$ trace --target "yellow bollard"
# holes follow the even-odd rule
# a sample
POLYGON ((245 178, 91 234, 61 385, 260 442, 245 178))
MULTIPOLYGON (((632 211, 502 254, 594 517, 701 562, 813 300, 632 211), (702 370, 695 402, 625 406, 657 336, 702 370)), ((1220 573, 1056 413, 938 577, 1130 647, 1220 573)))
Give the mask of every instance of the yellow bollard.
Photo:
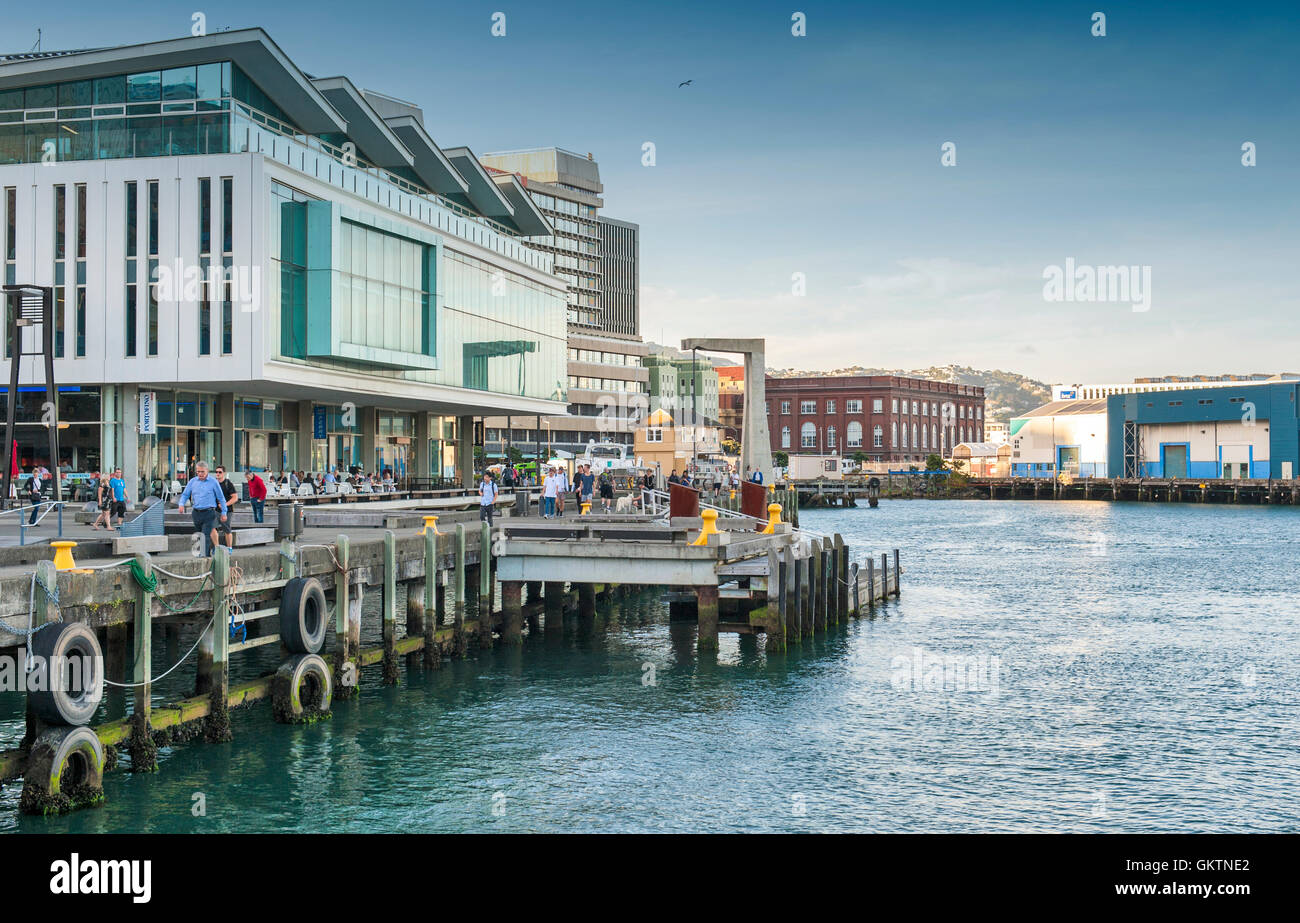
POLYGON ((425 523, 424 528, 421 534, 428 533, 431 529, 434 535, 440 535, 437 525, 438 516, 434 515, 427 515, 422 517, 425 523))
POLYGON ((76 564, 71 549, 77 546, 77 541, 53 541, 49 543, 55 550, 55 555, 53 560, 56 570, 62 571, 76 569, 76 564))
POLYGON ((704 546, 708 544, 708 536, 720 534, 716 527, 716 521, 718 517, 718 511, 710 509, 705 509, 701 514, 703 525, 701 533, 697 539, 691 544, 695 546, 704 546))
POLYGON ((580 516, 585 516, 589 514, 592 505, 590 501, 583 501, 581 504, 580 516))
POLYGON ((735 500, 736 496, 736 491, 732 488, 730 491, 730 498, 731 500, 735 500))
POLYGON ((775 503, 768 505, 769 520, 761 534, 775 534, 777 525, 781 522, 782 505, 775 503))

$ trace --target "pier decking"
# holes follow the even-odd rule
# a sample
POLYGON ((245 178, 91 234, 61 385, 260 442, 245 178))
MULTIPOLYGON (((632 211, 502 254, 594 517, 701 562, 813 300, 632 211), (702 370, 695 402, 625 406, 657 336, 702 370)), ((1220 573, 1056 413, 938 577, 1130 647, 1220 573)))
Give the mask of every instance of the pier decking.
POLYGON ((1048 478, 998 478, 994 479, 971 479, 970 486, 990 499, 1084 499, 1171 502, 1296 505, 1300 500, 1300 482, 1294 480, 1242 479, 1088 478, 1058 479, 1048 478))
POLYGON ((271 698, 277 721, 297 722, 327 715, 333 699, 351 696, 365 666, 380 665, 382 684, 399 683, 403 659, 408 669, 433 669, 476 646, 513 645, 576 608, 579 620, 596 617, 596 596, 630 587, 668 587, 674 616, 697 621, 700 652, 717 650, 719 633, 763 634, 766 651, 775 655, 868 609, 899 590, 898 554, 857 563, 842 540, 716 508, 694 517, 641 514, 571 516, 559 519, 502 516, 493 529, 464 513, 440 512, 439 533, 415 527, 421 511, 404 506, 391 510, 320 508, 321 520, 296 542, 218 552, 211 560, 173 553, 118 560, 81 560, 79 569, 56 571, 51 560, 0 570, 0 653, 14 654, 38 633, 72 621, 85 624, 99 636, 108 680, 128 688, 129 714, 93 729, 100 753, 83 745, 84 757, 64 756, 79 786, 72 796, 47 764, 50 749, 79 729, 49 725, 29 708, 27 732, 20 747, 0 753, 0 781, 24 777, 24 810, 47 812, 93 802, 106 761, 111 766, 119 749, 129 753, 133 772, 153 769, 157 744, 199 736, 215 742, 230 737, 228 708, 271 698), (203 626, 193 659, 194 695, 165 705, 152 701, 152 646, 156 634, 183 624, 203 626), (231 658, 266 645, 278 645, 283 663, 277 672, 232 685, 229 680, 231 658), (297 605, 303 577, 319 584, 321 625, 317 649, 303 649, 297 605), (363 599, 378 589, 381 644, 361 648, 363 599), (467 617, 469 596, 477 595, 478 618, 467 617))

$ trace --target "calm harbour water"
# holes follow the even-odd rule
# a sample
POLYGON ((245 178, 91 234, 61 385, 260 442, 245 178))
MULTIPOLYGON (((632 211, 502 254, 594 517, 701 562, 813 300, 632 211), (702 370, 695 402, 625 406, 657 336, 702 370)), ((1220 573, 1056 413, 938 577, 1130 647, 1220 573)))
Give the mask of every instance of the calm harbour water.
MULTIPOLYGON (((656 593, 602 609, 593 630, 584 634, 575 621, 566 634, 408 674, 397 689, 380 688, 378 668, 366 669, 360 700, 337 704, 331 720, 300 728, 277 726, 265 706, 233 712, 234 742, 164 749, 156 775, 109 774, 104 807, 46 821, 17 815, 18 782, 0 791, 0 829, 7 831, 203 832, 222 831, 1300 831, 1300 664, 1300 624, 1295 597, 1300 509, 1091 502, 884 501, 880 509, 807 511, 804 527, 842 534, 856 555, 901 548, 904 571, 902 599, 785 655, 768 658, 754 641, 725 634, 716 661, 695 658, 693 626, 671 625, 656 593), (191 816, 196 792, 205 796, 206 817, 191 816)), ((0 706, 0 744, 11 747, 21 735, 21 702, 10 694, 0 706)), ((251 675, 275 665, 266 659, 242 666, 251 675)), ((158 698, 183 695, 183 682, 158 698)))

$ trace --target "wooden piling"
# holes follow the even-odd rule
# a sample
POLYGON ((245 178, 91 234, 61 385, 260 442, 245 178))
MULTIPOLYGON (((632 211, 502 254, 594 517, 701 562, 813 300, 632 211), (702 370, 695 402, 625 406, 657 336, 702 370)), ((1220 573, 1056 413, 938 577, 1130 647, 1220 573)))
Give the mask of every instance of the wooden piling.
POLYGON ((797 561, 794 556, 793 546, 786 546, 781 553, 781 575, 783 599, 785 607, 785 618, 787 646, 799 643, 802 639, 799 602, 799 585, 797 561))
POLYGON ((478 568, 479 576, 478 611, 479 645, 485 648, 491 648, 493 641, 493 613, 494 605, 491 562, 491 536, 489 523, 485 520, 480 523, 479 563, 478 568))
POLYGON ((466 608, 465 589, 465 575, 467 551, 466 529, 463 523, 456 523, 456 546, 454 580, 454 625, 455 645, 457 653, 463 654, 466 648, 465 627, 465 612, 466 608))
POLYGON ((356 634, 353 634, 352 617, 350 557, 350 541, 347 535, 339 534, 335 541, 338 572, 335 576, 335 653, 333 667, 334 688, 333 699, 347 699, 353 695, 359 680, 359 671, 356 659, 359 648, 359 605, 357 615, 356 634))
POLYGON ((874 558, 868 557, 866 561, 868 598, 867 603, 869 609, 874 609, 876 600, 875 585, 875 567, 874 558))
POLYGON ((769 548, 767 555, 768 565, 765 624, 765 651, 769 654, 786 651, 785 616, 785 604, 778 553, 775 548, 769 548))
POLYGON ((834 537, 834 545, 836 560, 835 574, 837 579, 836 586, 836 608, 839 623, 845 623, 850 613, 849 602, 849 581, 852 579, 850 573, 849 549, 838 532, 834 537))
POLYGON ((719 596, 717 584, 697 586, 696 590, 698 627, 697 648, 699 652, 717 651, 719 618, 718 603, 719 596))
MULTIPOLYGON (((425 637, 425 582, 421 580, 412 580, 407 583, 406 616, 406 638, 425 637)), ((412 650, 406 656, 406 664, 408 672, 422 666, 424 658, 422 652, 412 650)))
POLYGON ((799 606, 801 634, 804 639, 812 639, 814 632, 814 627, 811 606, 812 601, 811 590, 811 558, 801 557, 797 559, 799 589, 799 606))
POLYGON ((423 664, 426 668, 435 669, 441 667, 441 657, 436 644, 436 631, 439 618, 439 602, 437 536, 433 530, 427 528, 424 535, 424 565, 423 602, 424 612, 423 631, 424 643, 422 653, 423 664))
POLYGON ((383 563, 383 577, 381 597, 382 629, 383 648, 382 681, 384 685, 396 685, 399 679, 399 673, 396 660, 396 565, 395 534, 391 529, 384 532, 383 563))
POLYGON ((823 631, 827 629, 832 623, 830 615, 830 600, 832 587, 830 583, 830 567, 831 559, 829 538, 821 541, 817 564, 817 572, 819 585, 817 597, 818 605, 818 617, 823 631))
POLYGON ((522 609, 523 583, 518 581, 505 581, 502 585, 502 599, 503 621, 501 636, 501 644, 506 645, 522 645, 523 614, 522 609))
POLYGON ((206 633, 211 637, 211 656, 208 693, 211 709, 205 721, 204 737, 210 742, 220 742, 231 738, 228 711, 229 615, 228 608, 229 594, 230 549, 219 545, 213 550, 212 563, 212 621, 206 633))
POLYGON ((826 628, 825 615, 822 605, 822 598, 824 594, 823 575, 823 567, 824 563, 820 540, 815 539, 810 542, 810 554, 808 560, 809 592, 809 602, 813 633, 824 632, 826 628))
POLYGON ((893 568, 894 590, 893 594, 896 598, 901 595, 901 582, 900 577, 901 573, 899 549, 893 549, 893 568))
POLYGON ((584 624, 589 624, 594 620, 596 613, 596 602, 595 585, 588 583, 577 584, 579 612, 579 617, 584 624))
MULTIPOLYGON (((153 593, 136 583, 131 680, 132 687, 132 733, 131 742, 132 770, 136 772, 157 770, 156 747, 153 743, 150 724, 151 708, 152 609, 153 593)), ((151 556, 147 553, 139 553, 135 557, 138 568, 146 580, 153 574, 151 556)))

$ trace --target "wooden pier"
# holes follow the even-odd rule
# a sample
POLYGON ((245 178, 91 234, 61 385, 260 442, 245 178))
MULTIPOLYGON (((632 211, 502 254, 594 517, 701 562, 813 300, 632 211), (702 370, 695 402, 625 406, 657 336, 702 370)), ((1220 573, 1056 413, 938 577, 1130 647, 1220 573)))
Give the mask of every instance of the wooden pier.
POLYGON ((695 619, 700 652, 716 651, 720 633, 763 634, 767 652, 775 654, 864 613, 899 590, 899 554, 857 562, 841 538, 800 531, 774 513, 767 522, 734 511, 705 508, 696 516, 669 516, 669 511, 557 519, 502 517, 495 527, 443 512, 443 530, 382 528, 393 521, 365 515, 369 528, 335 537, 229 551, 220 547, 213 558, 144 555, 87 569, 59 570, 43 559, 32 573, 0 578, 0 654, 40 653, 79 631, 92 716, 106 681, 124 688, 130 708, 127 716, 93 728, 50 712, 51 695, 28 691, 27 731, 19 747, 0 753, 0 782, 24 778, 23 810, 33 813, 61 812, 102 801, 102 776, 125 751, 135 772, 154 770, 158 746, 199 737, 216 742, 231 737, 228 709, 270 699, 276 720, 292 724, 328 717, 333 700, 352 696, 366 666, 380 666, 378 682, 395 685, 406 670, 432 669, 475 648, 522 644, 525 635, 560 625, 566 608, 583 620, 596 617, 596 595, 628 587, 667 587, 674 617, 695 619), (164 706, 152 702, 152 651, 158 635, 174 640, 182 624, 202 626, 196 648, 167 669, 185 668, 194 677, 194 694, 164 706), (231 685, 231 658, 265 645, 278 645, 281 665, 275 672, 231 685), (379 593, 380 645, 362 649, 362 604, 368 591, 379 593))
POLYGON ((1101 500, 1208 503, 1296 505, 1300 500, 1300 481, 1263 479, 1065 478, 987 478, 969 480, 969 487, 990 499, 1101 500))

